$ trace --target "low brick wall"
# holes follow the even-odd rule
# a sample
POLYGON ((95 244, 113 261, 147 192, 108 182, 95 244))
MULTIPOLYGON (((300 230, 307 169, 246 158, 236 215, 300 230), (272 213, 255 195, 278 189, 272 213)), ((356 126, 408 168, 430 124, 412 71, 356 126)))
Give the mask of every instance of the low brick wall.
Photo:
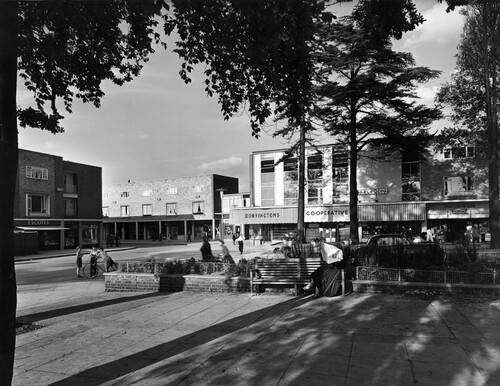
POLYGON ((111 272, 104 274, 105 278, 105 291, 110 292, 140 291, 147 292, 178 292, 182 291, 197 292, 250 292, 250 279, 245 277, 228 277, 217 275, 196 275, 162 274, 158 275, 152 274, 111 272))

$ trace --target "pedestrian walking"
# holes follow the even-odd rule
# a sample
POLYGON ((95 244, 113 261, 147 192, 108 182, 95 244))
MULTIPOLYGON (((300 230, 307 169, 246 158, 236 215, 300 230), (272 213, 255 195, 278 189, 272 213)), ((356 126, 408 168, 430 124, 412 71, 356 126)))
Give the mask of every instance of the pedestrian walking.
POLYGON ((77 264, 76 273, 76 277, 78 278, 82 278, 81 272, 82 264, 83 266, 82 258, 84 254, 81 248, 81 246, 77 246, 76 257, 76 266, 77 264))
POLYGON ((236 245, 236 240, 237 236, 236 238, 236 233, 233 232, 232 235, 233 245, 236 245))
POLYGON ((239 251, 241 256, 242 253, 243 255, 244 241, 244 237, 241 235, 239 235, 238 239, 237 237, 239 251))
POLYGON ((203 240, 203 243, 200 249, 202 256, 202 261, 208 261, 213 259, 212 253, 211 246, 206 237, 203 240))

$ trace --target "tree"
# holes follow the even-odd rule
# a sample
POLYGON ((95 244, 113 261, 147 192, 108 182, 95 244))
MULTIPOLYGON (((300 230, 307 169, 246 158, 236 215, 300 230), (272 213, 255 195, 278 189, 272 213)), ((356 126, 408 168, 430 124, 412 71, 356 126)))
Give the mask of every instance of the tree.
POLYGON ((399 53, 392 50, 389 36, 385 33, 381 34, 371 28, 365 29, 363 19, 359 20, 360 15, 366 14, 356 9, 353 15, 345 18, 340 22, 324 26, 322 40, 328 42, 318 54, 319 67, 323 77, 317 87, 318 98, 316 116, 325 125, 326 131, 349 151, 350 170, 349 181, 350 235, 352 242, 358 242, 358 220, 357 162, 363 149, 371 145, 383 143, 399 149, 409 145, 423 147, 430 137, 426 130, 433 120, 440 118, 441 114, 439 108, 426 106, 415 102, 417 85, 438 76, 439 72, 423 67, 416 67, 412 55, 408 53, 399 53))
POLYGON ((103 94, 100 83, 107 79, 120 85, 138 75, 152 48, 154 42, 159 42, 159 36, 153 31, 157 23, 153 17, 163 6, 162 2, 149 1, 133 2, 120 1, 95 3, 85 2, 4 2, 0 3, 0 95, 0 162, 4 170, 0 180, 0 312, 0 385, 11 384, 15 344, 16 285, 14 264, 13 235, 14 198, 18 163, 17 116, 21 125, 48 130, 55 133, 64 131, 59 122, 63 118, 57 106, 61 103, 69 114, 75 97, 98 107, 103 94), (16 82, 18 73, 25 81, 25 85, 34 95, 35 107, 16 108, 16 82))
POLYGON ((491 240, 490 247, 494 249, 500 248, 500 219, 498 149, 498 95, 500 91, 498 80, 500 73, 500 3, 488 0, 479 0, 472 3, 464 12, 466 18, 463 32, 457 55, 457 70, 451 81, 443 86, 438 95, 438 99, 450 105, 453 109, 450 117, 457 127, 447 129, 443 131, 441 144, 455 145, 464 143, 475 144, 476 154, 485 156, 488 169, 489 213, 491 240))

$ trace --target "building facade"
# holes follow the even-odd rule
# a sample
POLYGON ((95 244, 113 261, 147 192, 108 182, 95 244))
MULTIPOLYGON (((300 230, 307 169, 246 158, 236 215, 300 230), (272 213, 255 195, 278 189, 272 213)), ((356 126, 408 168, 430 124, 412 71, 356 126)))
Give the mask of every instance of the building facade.
MULTIPOLYGON (((433 153, 423 160, 412 154, 396 152, 388 155, 372 148, 363 154, 358 163, 357 172, 359 239, 365 242, 372 234, 393 232, 416 236, 433 226, 441 234, 443 241, 455 241, 464 239, 465 230, 474 224, 480 229, 482 241, 488 241, 489 233, 487 188, 479 176, 465 174, 455 167, 459 157, 474 157, 473 149, 447 149, 443 152, 433 153)), ((284 150, 253 152, 250 157, 251 169, 250 181, 251 191, 251 207, 231 210, 230 223, 242 223, 252 238, 258 236, 270 241, 281 241, 286 234, 294 234, 297 228, 298 174, 298 159, 284 150)), ((322 236, 329 241, 341 241, 349 239, 349 152, 332 144, 307 149, 306 160, 305 218, 306 238, 311 239, 322 236)))
POLYGON ((66 161, 57 156, 19 149, 14 215, 14 223, 17 231, 36 231, 38 235, 38 249, 57 249, 74 248, 78 245, 87 246, 98 245, 101 239, 102 227, 101 197, 102 185, 102 169, 99 167, 66 161))
POLYGON ((103 186, 102 209, 104 220, 105 237, 109 239, 117 236, 123 240, 156 240, 160 239, 177 240, 199 240, 206 236, 210 238, 220 238, 222 220, 221 201, 224 194, 238 193, 238 178, 213 174, 195 176, 163 179, 159 180, 139 181, 103 186))
POLYGON ((249 228, 244 226, 244 224, 240 223, 232 223, 230 219, 230 214, 231 210, 238 208, 246 208, 250 207, 250 193, 238 193, 236 194, 224 194, 222 198, 222 211, 224 231, 223 235, 225 239, 231 239, 233 235, 238 235, 242 234, 246 239, 250 238, 249 228))

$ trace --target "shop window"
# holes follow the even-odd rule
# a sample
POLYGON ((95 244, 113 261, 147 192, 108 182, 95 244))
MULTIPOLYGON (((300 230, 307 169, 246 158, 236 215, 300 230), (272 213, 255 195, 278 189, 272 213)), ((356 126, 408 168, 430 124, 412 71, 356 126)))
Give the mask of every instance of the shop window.
POLYGON ((130 216, 130 207, 127 205, 124 205, 120 206, 120 216, 122 217, 126 217, 130 216))
POLYGON ((46 195, 26 194, 26 209, 27 207, 26 214, 28 216, 41 216, 48 217, 50 214, 49 208, 50 206, 50 197, 46 195))
POLYGON ((444 177, 444 196, 455 196, 466 195, 470 194, 474 192, 474 178, 470 176, 457 176, 453 177, 444 177))
POLYGON ((205 206, 203 201, 192 202, 192 213, 195 214, 203 214, 204 212, 204 206, 205 206))
POLYGON ((166 206, 166 214, 169 215, 176 215, 177 213, 177 203, 167 203, 166 206))
POLYGON ((151 216, 152 214, 152 204, 143 204, 142 207, 142 212, 143 216, 151 216))
POLYGON ((38 179, 48 180, 48 169, 39 167, 31 166, 26 166, 26 176, 27 178, 38 179))
POLYGON ((474 157, 475 153, 475 148, 472 146, 462 146, 458 147, 454 147, 448 148, 443 151, 443 155, 444 159, 448 159, 467 158, 474 157))

